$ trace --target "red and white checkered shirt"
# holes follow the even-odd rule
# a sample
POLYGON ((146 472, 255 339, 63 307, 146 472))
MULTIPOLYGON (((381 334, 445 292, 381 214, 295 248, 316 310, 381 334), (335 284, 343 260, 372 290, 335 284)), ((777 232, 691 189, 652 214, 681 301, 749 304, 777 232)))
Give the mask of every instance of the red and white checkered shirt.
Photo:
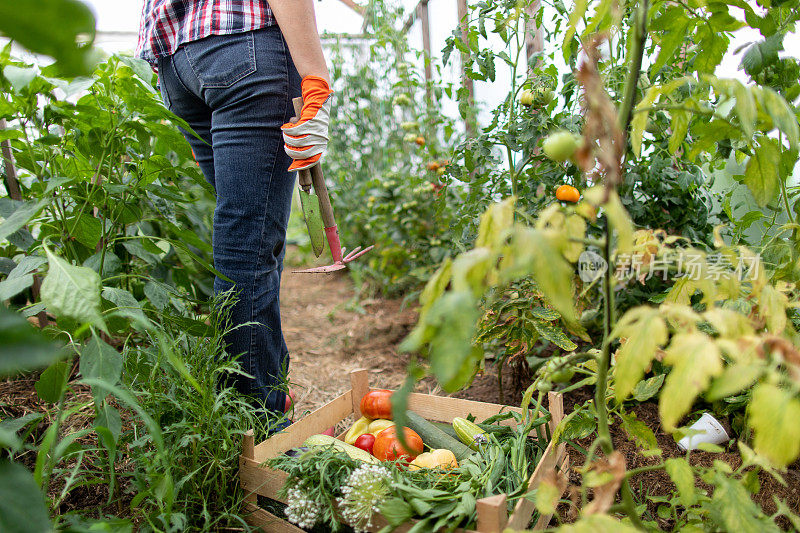
POLYGON ((144 0, 137 47, 137 56, 146 60, 155 66, 158 59, 172 55, 181 44, 213 35, 229 34, 245 32, 273 25, 276 21, 266 0, 144 0))

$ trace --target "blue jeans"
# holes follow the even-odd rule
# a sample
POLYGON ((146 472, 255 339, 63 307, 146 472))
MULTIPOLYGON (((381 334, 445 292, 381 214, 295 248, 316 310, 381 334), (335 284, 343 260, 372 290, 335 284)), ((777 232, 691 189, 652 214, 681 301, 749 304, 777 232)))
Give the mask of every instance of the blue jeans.
POLYGON ((285 383, 289 360, 288 351, 282 334, 279 307, 279 290, 285 250, 285 240, 295 175, 286 171, 292 160, 284 152, 280 126, 294 115, 292 98, 300 95, 300 80, 278 25, 249 32, 209 37, 182 45, 173 55, 159 61, 159 83, 165 103, 175 114, 184 119, 203 140, 184 132, 204 175, 216 190, 217 198, 213 224, 213 252, 215 268, 234 283, 218 278, 214 282, 215 293, 232 290, 238 299, 231 311, 230 323, 234 328, 225 338, 229 353, 238 356, 244 371, 254 377, 236 377, 233 383, 239 391, 253 397, 269 411, 282 414, 285 400, 285 383))

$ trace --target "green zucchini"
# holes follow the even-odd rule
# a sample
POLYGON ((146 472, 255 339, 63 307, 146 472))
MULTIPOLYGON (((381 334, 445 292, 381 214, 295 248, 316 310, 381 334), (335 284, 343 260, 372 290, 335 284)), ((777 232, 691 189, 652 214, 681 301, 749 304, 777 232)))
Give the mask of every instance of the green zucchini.
MULTIPOLYGON (((476 425, 485 432, 500 435, 511 434, 514 429, 510 426, 491 424, 477 423, 476 425)), ((459 439, 452 424, 443 422, 430 422, 436 427, 454 439, 459 439)))
POLYGON ((338 450, 342 451, 354 459, 370 463, 379 463, 378 459, 363 450, 335 438, 327 435, 317 434, 309 437, 304 441, 303 446, 310 448, 317 447, 326 447, 332 445, 338 450))
POLYGON ((456 439, 451 437, 416 413, 407 410, 406 414, 408 422, 408 427, 418 433, 426 445, 433 449, 447 449, 453 452, 456 458, 459 462, 468 457, 474 453, 471 449, 456 439))

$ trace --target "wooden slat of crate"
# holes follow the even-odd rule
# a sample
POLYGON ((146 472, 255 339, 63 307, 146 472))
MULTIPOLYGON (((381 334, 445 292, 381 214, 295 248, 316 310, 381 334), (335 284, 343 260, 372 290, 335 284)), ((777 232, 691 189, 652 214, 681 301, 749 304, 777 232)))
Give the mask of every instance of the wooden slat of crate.
POLYGON ((503 412, 512 411, 520 413, 521 409, 503 405, 486 403, 469 400, 416 393, 410 393, 408 404, 409 409, 415 412, 424 418, 440 422, 451 422, 456 417, 463 417, 470 413, 479 421, 503 412))
MULTIPOLYGON (((351 372, 353 388, 291 426, 286 432, 275 435, 255 447, 251 433, 245 436, 242 455, 240 459, 240 480, 246 494, 247 508, 261 510, 249 515, 248 522, 258 527, 273 526, 275 520, 280 520, 285 527, 291 525, 255 505, 257 494, 279 501, 284 501, 276 495, 288 476, 285 472, 270 469, 260 465, 265 461, 303 443, 307 437, 321 432, 350 415, 360 416, 359 399, 369 389, 366 369, 351 372)), ((412 393, 409 398, 409 408, 427 419, 442 422, 452 422, 453 418, 471 413, 481 420, 505 411, 522 412, 519 408, 460 399, 412 393)), ((481 513, 478 531, 458 529, 456 533, 499 533, 505 527, 521 529, 527 527, 536 505, 525 497, 519 500, 512 515, 506 520, 505 498, 490 497, 479 500, 481 513)), ((565 444, 550 443, 529 480, 528 489, 534 490, 548 471, 561 466, 560 475, 565 475, 567 466, 565 444)), ((563 401, 560 394, 550 392, 548 396, 548 405, 552 418, 549 424, 552 432, 563 417, 563 401)), ((382 517, 376 515, 374 527, 370 531, 378 531, 387 524, 382 517)), ((535 530, 547 525, 551 517, 542 516, 537 522, 535 530)), ((413 527, 413 522, 396 529, 397 533, 403 533, 413 527)), ((295 529, 282 529, 263 529, 269 533, 273 531, 295 531, 295 529)))
POLYGON ((353 413, 352 389, 348 391, 290 426, 288 430, 274 435, 256 446, 254 450, 254 459, 259 463, 276 456, 290 449, 301 445, 309 436, 321 433, 353 413))
POLYGON ((255 494, 286 503, 283 498, 278 497, 278 492, 288 478, 288 474, 282 471, 261 466, 261 463, 245 457, 240 457, 240 484, 247 494, 255 494))
POLYGON ((266 533, 304 533, 304 530, 297 527, 285 520, 253 504, 246 504, 245 508, 246 516, 246 521, 251 525, 259 528, 266 533))

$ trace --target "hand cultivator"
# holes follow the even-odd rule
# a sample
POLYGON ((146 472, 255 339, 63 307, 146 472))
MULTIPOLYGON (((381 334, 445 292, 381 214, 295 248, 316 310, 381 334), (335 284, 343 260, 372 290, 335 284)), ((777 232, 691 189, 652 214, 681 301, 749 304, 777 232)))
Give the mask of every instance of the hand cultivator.
MULTIPOLYGON (((301 205, 315 256, 319 257, 324 249, 324 241, 326 237, 333 259, 333 264, 301 270, 292 271, 299 273, 331 273, 345 268, 348 263, 363 255, 372 249, 374 245, 368 247, 362 250, 360 246, 345 255, 339 239, 339 234, 329 196, 320 164, 316 164, 311 169, 298 170, 301 205)), ((298 97, 293 100, 296 115, 291 122, 299 120, 303 103, 303 99, 298 97)))

